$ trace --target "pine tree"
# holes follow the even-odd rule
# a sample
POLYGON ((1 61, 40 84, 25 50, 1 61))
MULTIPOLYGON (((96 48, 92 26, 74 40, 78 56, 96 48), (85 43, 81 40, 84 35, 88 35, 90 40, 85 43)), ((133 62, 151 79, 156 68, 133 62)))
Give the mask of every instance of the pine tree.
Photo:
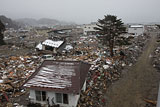
POLYGON ((156 24, 159 29, 160 29, 160 25, 156 24))
POLYGON ((117 19, 117 16, 111 15, 104 16, 104 19, 99 19, 98 22, 97 26, 99 26, 94 28, 96 29, 98 34, 101 35, 102 39, 101 39, 103 44, 107 45, 108 43, 110 50, 110 56, 113 57, 114 55, 113 50, 116 39, 118 38, 120 34, 124 33, 126 31, 126 27, 125 29, 123 22, 122 23, 121 19, 117 19))
POLYGON ((3 33, 5 29, 5 28, 4 24, 0 21, 0 45, 4 45, 5 43, 3 40, 4 36, 3 38, 3 33))

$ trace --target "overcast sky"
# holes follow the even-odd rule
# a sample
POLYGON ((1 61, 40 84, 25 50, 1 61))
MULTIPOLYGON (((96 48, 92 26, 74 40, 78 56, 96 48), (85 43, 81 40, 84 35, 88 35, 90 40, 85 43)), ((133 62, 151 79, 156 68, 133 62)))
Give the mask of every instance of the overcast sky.
POLYGON ((66 21, 71 21, 80 24, 84 23, 88 23, 97 21, 97 19, 102 18, 106 15, 108 14, 115 15, 122 19, 125 23, 138 22, 160 22, 160 0, 0 0, 0 15, 4 15, 11 18, 15 19, 20 18, 37 18, 35 19, 44 18, 51 18, 66 21))

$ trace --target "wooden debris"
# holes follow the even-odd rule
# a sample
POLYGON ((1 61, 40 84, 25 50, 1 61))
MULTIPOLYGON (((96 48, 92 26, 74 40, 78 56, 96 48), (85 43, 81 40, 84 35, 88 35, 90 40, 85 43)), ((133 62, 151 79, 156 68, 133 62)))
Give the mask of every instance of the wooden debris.
POLYGON ((157 101, 150 100, 148 99, 144 99, 145 102, 155 105, 157 104, 157 101))

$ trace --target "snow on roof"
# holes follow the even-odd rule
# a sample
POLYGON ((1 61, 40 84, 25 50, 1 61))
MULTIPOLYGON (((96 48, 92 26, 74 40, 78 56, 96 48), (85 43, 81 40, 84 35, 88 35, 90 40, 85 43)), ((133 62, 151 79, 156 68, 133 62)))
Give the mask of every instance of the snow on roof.
POLYGON ((134 28, 143 28, 143 25, 132 25, 129 27, 134 28))
POLYGON ((47 39, 48 40, 46 40, 41 44, 46 45, 57 48, 65 41, 55 41, 47 39))
POLYGON ((68 67, 64 66, 49 65, 45 65, 47 66, 41 68, 37 75, 26 84, 24 85, 27 86, 34 86, 55 88, 60 88, 71 87, 72 83, 71 81, 71 77, 76 75, 74 69, 70 66, 66 66, 68 67))
POLYGON ((45 60, 40 67, 40 68, 37 69, 35 73, 31 75, 31 76, 26 82, 23 86, 27 88, 35 89, 33 88, 39 89, 53 91, 68 93, 79 93, 81 88, 82 88, 85 81, 85 79, 87 75, 87 73, 90 67, 90 65, 86 63, 78 61, 61 61, 49 60, 45 60))
POLYGON ((37 49, 42 50, 42 44, 40 42, 36 47, 37 49))

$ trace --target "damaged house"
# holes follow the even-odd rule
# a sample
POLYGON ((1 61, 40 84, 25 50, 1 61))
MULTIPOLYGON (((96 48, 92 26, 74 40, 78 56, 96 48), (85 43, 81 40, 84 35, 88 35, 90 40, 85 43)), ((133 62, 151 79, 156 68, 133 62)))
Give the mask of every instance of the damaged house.
POLYGON ((72 28, 67 28, 69 29, 55 29, 48 32, 49 39, 56 40, 65 40, 67 43, 73 41, 77 36, 75 35, 77 35, 75 31, 78 31, 72 28))
POLYGON ((72 31, 72 29, 54 29, 56 30, 52 30, 48 32, 47 31, 49 38, 51 38, 53 40, 65 40, 69 37, 71 36, 69 36, 72 31))
POLYGON ((61 61, 45 60, 42 64, 29 78, 25 83, 23 86, 26 88, 30 89, 30 95, 29 97, 31 102, 35 103, 39 103, 42 105, 51 106, 58 105, 61 107, 76 107, 80 96, 81 90, 85 91, 86 87, 86 77, 90 67, 90 64, 79 61, 61 61))
POLYGON ((65 47, 66 46, 66 42, 61 40, 57 41, 52 40, 48 39, 43 42, 38 44, 36 47, 37 50, 41 50, 41 51, 45 50, 50 51, 55 54, 57 53, 61 53, 65 47))

